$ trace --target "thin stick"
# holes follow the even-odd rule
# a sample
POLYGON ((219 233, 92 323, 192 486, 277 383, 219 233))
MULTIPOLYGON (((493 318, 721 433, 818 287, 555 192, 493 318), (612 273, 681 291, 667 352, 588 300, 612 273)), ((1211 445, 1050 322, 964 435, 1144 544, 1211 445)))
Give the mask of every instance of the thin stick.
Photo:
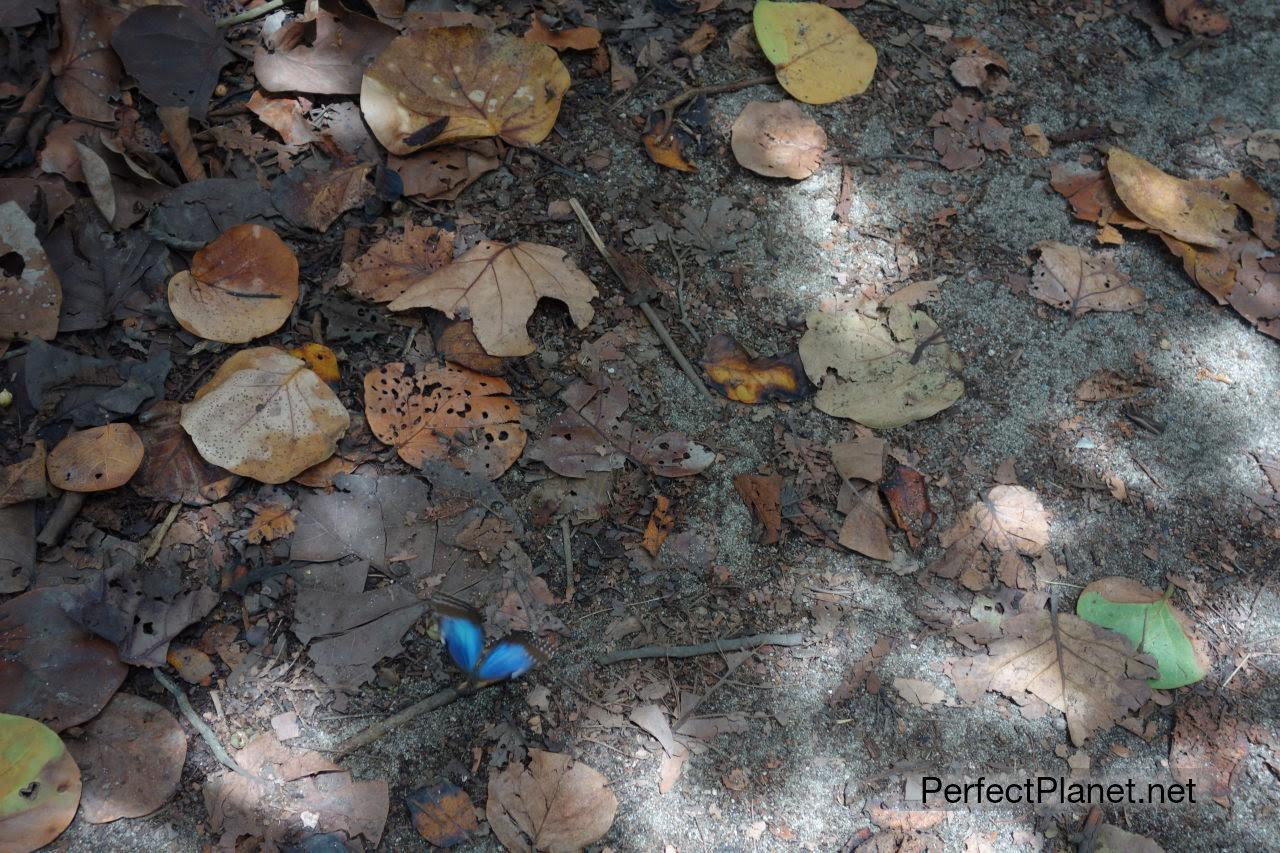
POLYGON ((413 704, 396 714, 370 726, 341 742, 334 751, 339 759, 370 744, 423 714, 438 709, 455 701, 463 695, 457 688, 447 688, 413 704))
MULTIPOLYGON (((726 683, 729 678, 739 667, 753 656, 753 652, 744 655, 731 665, 720 679, 702 694, 695 699, 689 708, 685 710, 672 726, 672 731, 678 733, 682 727, 692 716, 697 709, 717 690, 726 683)), ((724 648, 722 643, 716 643, 718 651, 724 648)))
POLYGON ((715 641, 697 645, 675 646, 650 646, 610 653, 599 658, 599 663, 605 665, 630 660, 653 658, 685 658, 727 651, 738 651, 766 645, 779 646, 797 646, 803 644, 803 638, 800 633, 792 634, 761 634, 738 638, 715 641))
MULTIPOLYGON (((712 399, 711 395, 699 376, 671 336, 663 323, 647 300, 640 300, 638 306, 672 356, 694 386, 706 400, 712 399)), ((584 231, 603 257, 610 268, 626 288, 628 280, 624 273, 620 270, 607 247, 576 198, 571 198, 569 202, 584 231)))
POLYGON ((151 542, 143 558, 143 562, 149 561, 158 553, 162 541, 174 522, 181 506, 181 502, 173 502, 165 518, 156 528, 151 542))
POLYGON ((771 83, 776 80, 776 76, 772 74, 749 78, 741 79, 727 83, 696 87, 687 90, 663 103, 656 108, 664 113, 665 126, 669 127, 674 118, 675 111, 686 103, 702 95, 722 94, 736 91, 753 86, 771 83))
POLYGON ((47 547, 52 547, 58 543, 79 512, 85 500, 85 493, 64 491, 61 496, 55 508, 37 537, 37 542, 47 547))
POLYGON ((248 778, 257 779, 255 775, 243 769, 224 749, 213 731, 196 712, 182 688, 170 679, 158 669, 152 669, 153 674, 157 682, 175 697, 180 710, 186 719, 201 736, 219 762, 229 769, 248 778))
POLYGON ((572 524, 567 516, 561 516, 560 523, 562 538, 562 545, 566 574, 566 580, 565 603, 571 602, 575 593, 574 573, 571 548, 572 524))
POLYGON ((286 0, 270 0, 262 5, 216 21, 216 26, 220 28, 227 27, 257 19, 266 15, 285 5, 286 0))

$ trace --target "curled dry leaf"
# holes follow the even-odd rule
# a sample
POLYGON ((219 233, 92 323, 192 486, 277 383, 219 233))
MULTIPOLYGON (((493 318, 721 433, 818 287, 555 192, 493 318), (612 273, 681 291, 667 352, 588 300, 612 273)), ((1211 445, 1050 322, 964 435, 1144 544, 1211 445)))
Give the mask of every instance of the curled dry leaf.
POLYGON ((490 355, 508 357, 528 355, 536 350, 524 327, 541 297, 555 298, 566 305, 575 324, 580 329, 585 328, 595 314, 590 301, 598 295, 597 289, 560 249, 545 245, 523 242, 509 244, 481 241, 448 265, 417 281, 388 306, 395 312, 420 307, 436 308, 451 318, 460 317, 472 319, 476 337, 490 355))
POLYGON ((365 414, 374 435, 384 443, 394 446, 402 459, 417 468, 429 460, 445 461, 490 480, 500 477, 522 454, 528 436, 519 423, 520 407, 508 396, 512 390, 504 380, 451 366, 426 368, 414 373, 403 363, 392 363, 365 375, 365 414))
POLYGON ((50 482, 60 489, 76 492, 94 492, 108 490, 126 484, 141 465, 145 453, 143 443, 131 426, 121 423, 113 423, 70 434, 55 446, 48 456, 47 467, 50 482))
POLYGON ((988 644, 988 655, 979 655, 954 662, 950 673, 961 701, 976 702, 986 690, 998 691, 1021 703, 1032 695, 1064 714, 1072 743, 1080 747, 1093 734, 1111 726, 1141 707, 1152 696, 1146 680, 1157 676, 1157 671, 1147 658, 1138 656, 1125 636, 1091 624, 1072 614, 1038 610, 1015 614, 1002 623, 1003 636, 991 642, 978 637, 976 642, 988 644))
POLYGON ((366 299, 381 303, 392 301, 403 295, 410 287, 452 261, 455 232, 429 226, 417 225, 407 220, 402 234, 385 237, 372 245, 351 266, 351 278, 348 287, 352 292, 366 299))
POLYGON ((0 796, 0 849, 14 853, 38 850, 56 839, 74 819, 81 796, 81 771, 58 735, 38 721, 0 712, 0 796))
POLYGON ((57 335, 62 298, 61 283, 36 235, 35 225, 16 202, 9 201, 0 206, 0 346, 6 341, 36 337, 49 341, 57 335))
POLYGON ((709 341, 700 363, 710 379, 713 388, 731 400, 747 404, 754 404, 773 400, 790 402, 802 399, 812 394, 814 389, 807 377, 797 353, 773 358, 753 358, 728 334, 718 334, 709 341))
POLYGON ((523 35, 526 40, 546 45, 558 51, 569 49, 576 50, 593 50, 601 44, 601 33, 597 28, 584 26, 569 28, 553 31, 544 24, 540 15, 535 13, 532 19, 530 29, 523 35))
POLYGON ((132 482, 132 488, 140 494, 161 501, 203 505, 219 501, 228 495, 239 481, 239 477, 204 460, 180 424, 181 405, 175 401, 160 401, 141 416, 138 431, 145 450, 143 462, 132 482))
POLYGON ((228 343, 241 343, 276 332, 288 319, 299 296, 299 266, 296 256, 274 231, 262 225, 242 224, 228 230, 195 254, 190 271, 176 273, 168 283, 168 298, 171 311, 184 329, 202 338, 228 343))
POLYGON ((1201 246, 1225 247, 1236 234, 1236 208, 1223 195, 1222 191, 1207 182, 1182 180, 1169 175, 1148 162, 1120 148, 1111 148, 1108 154, 1107 170, 1118 196, 1129 210, 1147 224, 1185 242, 1201 246))
POLYGON ((898 304, 887 309, 871 306, 871 314, 852 312, 838 315, 815 311, 808 316, 808 330, 799 343, 799 353, 809 377, 819 388, 815 400, 816 407, 827 414, 849 418, 872 428, 886 429, 925 419, 955 403, 964 394, 964 385, 959 376, 961 365, 942 333, 926 313, 898 304))
POLYGON ((820 168, 827 143, 826 134, 820 126, 803 112, 797 103, 789 100, 777 102, 752 101, 748 103, 733 124, 731 146, 738 163, 751 171, 770 177, 807 178, 820 168))
POLYGON ((906 534, 911 549, 917 549, 922 542, 924 534, 932 528, 938 516, 933 512, 928 496, 927 484, 923 474, 917 470, 904 465, 897 465, 888 479, 880 486, 880 490, 887 502, 894 522, 906 534))
POLYGON ((311 102, 304 98, 268 97, 259 91, 255 91, 246 105, 264 124, 276 131, 287 145, 303 145, 314 142, 317 138, 315 129, 306 117, 311 108, 311 102))
POLYGON ((685 148, 692 149, 696 141, 682 126, 673 122, 668 122, 664 112, 660 110, 649 114, 642 140, 649 157, 658 165, 684 172, 696 172, 697 168, 685 155, 685 148))
POLYGON ((978 39, 973 37, 959 37, 951 40, 943 50, 946 55, 954 58, 950 65, 950 70, 954 79, 962 86, 980 89, 984 94, 997 94, 1008 88, 1008 63, 1004 58, 992 51, 978 39))
POLYGON ((1074 317, 1079 317, 1091 311, 1127 311, 1143 305, 1145 297, 1141 289, 1128 285, 1129 275, 1117 271, 1113 258, 1108 254, 1092 254, 1080 248, 1052 241, 1045 241, 1035 245, 1041 256, 1034 268, 1029 291, 1035 298, 1068 312, 1074 317))
POLYGON ((359 94, 364 70, 397 35, 395 29, 369 17, 349 12, 339 3, 327 8, 317 8, 313 22, 295 21, 277 30, 271 47, 258 47, 254 55, 254 73, 261 86, 268 91, 339 95, 359 94))
POLYGON ((754 7, 753 18, 756 36, 765 55, 774 66, 779 82, 788 93, 805 103, 824 104, 862 93, 870 85, 877 63, 876 50, 843 15, 828 6, 814 2, 777 2, 758 0, 754 7))
POLYGON ((301 361, 274 347, 261 347, 240 351, 227 359, 191 402, 182 408, 181 423, 204 460, 227 470, 266 483, 281 483, 331 456, 349 424, 349 415, 331 389, 301 361))
POLYGON ((495 136, 515 146, 535 145, 549 135, 570 82, 568 71, 550 47, 468 26, 414 31, 393 40, 366 71, 361 86, 361 109, 376 138, 393 154, 405 155, 423 147, 495 136))
POLYGON ((671 502, 668 497, 658 494, 655 498, 655 506, 648 520, 641 544, 651 557, 656 557, 663 543, 674 527, 675 519, 670 510, 671 502))
POLYGON ((96 824, 147 815, 164 805, 178 788, 187 752, 187 740, 185 732, 171 713, 155 703, 137 696, 118 693, 97 717, 84 726, 83 733, 67 741, 67 746, 85 777, 80 807, 85 820, 96 824))
POLYGON ((251 544, 258 544, 288 536, 294 532, 297 511, 280 504, 273 503, 257 508, 245 532, 245 540, 251 544))
POLYGON ((1051 168, 1051 186, 1068 200, 1077 218, 1103 225, 1116 225, 1139 230, 1146 230, 1147 224, 1126 209, 1116 193, 1106 172, 1101 170, 1087 170, 1070 163, 1056 163, 1051 168))
POLYGON ((499 773, 491 773, 488 785, 487 818, 496 836, 509 851, 539 850, 556 851, 580 850, 598 841, 612 825, 618 806, 617 798, 609 789, 605 777, 596 770, 565 755, 530 748, 528 765, 514 761, 499 773))

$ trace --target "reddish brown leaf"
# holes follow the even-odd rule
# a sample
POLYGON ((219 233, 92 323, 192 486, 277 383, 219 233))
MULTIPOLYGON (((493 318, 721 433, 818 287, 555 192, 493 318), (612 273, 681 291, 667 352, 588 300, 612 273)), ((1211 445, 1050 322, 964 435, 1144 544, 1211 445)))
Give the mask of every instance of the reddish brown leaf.
POLYGON ((684 147, 693 145, 693 139, 682 129, 668 124, 663 111, 657 111, 649 115, 647 126, 642 138, 647 153, 654 162, 665 167, 687 172, 694 172, 698 169, 684 155, 684 147))
POLYGON ((257 509, 246 531, 246 539, 251 545, 278 539, 292 534, 295 529, 294 518, 296 511, 280 504, 271 503, 257 509))
POLYGON ((597 771, 567 755, 529 749, 529 765, 517 761, 510 763, 504 770, 490 774, 486 815, 495 835, 510 850, 578 850, 594 844, 610 829, 617 810, 617 797, 607 788, 607 780, 597 771))
POLYGON ((323 232, 343 213, 364 203, 373 191, 366 179, 372 167, 372 163, 360 163, 348 167, 330 170, 305 171, 301 168, 295 169, 275 181, 272 187, 272 200, 279 211, 291 222, 299 226, 323 232))
POLYGON ((783 478, 779 475, 762 475, 744 474, 734 477, 734 486, 751 512, 753 517, 763 528, 763 535, 759 544, 772 545, 779 541, 781 534, 781 493, 783 478))
POLYGON ((447 782, 442 782, 420 789, 408 795, 406 801, 414 828, 420 836, 436 847, 450 847, 464 843, 479 831, 479 825, 475 815, 475 807, 465 793, 455 786, 447 782))
POLYGON ((230 472, 208 463, 200 456, 191 440, 180 424, 181 404, 174 401, 161 401, 143 413, 138 431, 145 450, 144 461, 132 481, 132 486, 139 494, 163 501, 202 505, 218 501, 227 496, 239 481, 238 477, 230 472))
POLYGON ((670 499, 660 494, 655 497, 656 505, 647 523, 642 543, 643 547, 652 557, 656 557, 663 543, 674 526, 675 520, 670 511, 670 499))
POLYGON ((553 31, 544 24, 540 15, 535 14, 531 21, 531 27, 524 35, 525 39, 552 47, 559 52, 567 49, 578 50, 591 50, 599 46, 601 41, 601 33, 597 28, 584 26, 553 31))
POLYGON ((926 533, 936 521, 928 496, 926 479, 922 473, 905 465, 896 465, 890 477, 879 487, 888 504, 895 523, 906 535, 911 549, 917 549, 926 533))
POLYGON ((351 291, 364 298, 380 303, 394 301, 414 284, 452 261, 455 232, 429 226, 416 225, 407 220, 402 233, 385 237, 372 245, 351 267, 352 277, 348 286, 351 291))
POLYGON ((427 149, 404 157, 388 155, 387 166, 401 176, 404 195, 425 200, 454 200, 469 186, 485 174, 498 168, 501 162, 496 155, 496 147, 491 140, 478 140, 461 145, 427 149))
POLYGON ((481 345, 475 335, 472 322, 468 320, 454 320, 445 323, 434 341, 437 352, 447 361, 478 372, 498 376, 504 369, 504 359, 489 355, 481 345))

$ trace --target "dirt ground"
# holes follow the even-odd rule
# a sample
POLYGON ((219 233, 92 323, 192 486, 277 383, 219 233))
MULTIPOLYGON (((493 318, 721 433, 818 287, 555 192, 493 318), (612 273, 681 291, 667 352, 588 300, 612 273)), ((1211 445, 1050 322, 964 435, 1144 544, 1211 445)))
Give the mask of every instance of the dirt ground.
MULTIPOLYGON (((664 74, 649 74, 620 102, 605 79, 577 79, 545 150, 579 175, 573 179, 533 157, 519 176, 504 167, 433 213, 498 239, 525 239, 565 247, 600 287, 605 306, 589 329, 574 332, 560 306, 542 305, 529 331, 541 350, 513 379, 535 436, 561 408, 539 385, 571 380, 580 346, 617 326, 635 330, 635 423, 681 431, 718 451, 718 461, 698 477, 659 483, 673 501, 675 532, 699 532, 715 544, 714 572, 683 565, 645 574, 618 551, 640 534, 599 523, 577 529, 578 595, 555 612, 567 627, 547 668, 426 715, 346 760, 357 777, 389 779, 392 811, 380 850, 425 850, 402 803, 404 795, 440 778, 452 781, 483 805, 491 755, 514 744, 566 751, 605 774, 621 803, 604 845, 618 851, 842 850, 863 830, 895 827, 893 816, 870 811, 903 789, 894 768, 965 768, 969 773, 1068 773, 1055 748, 1069 743, 1060 713, 1029 720, 997 693, 962 707, 942 665, 964 649, 917 615, 941 582, 924 571, 942 552, 935 536, 988 487, 1005 459, 1052 513, 1050 550, 1064 567, 1063 609, 1091 579, 1120 574, 1161 589, 1171 574, 1194 583, 1200 599, 1183 605, 1218 653, 1205 681, 1177 693, 1220 696, 1238 719, 1274 730, 1280 699, 1274 641, 1280 630, 1276 521, 1260 515, 1250 497, 1266 488, 1253 452, 1280 453, 1280 346, 1197 288, 1159 242, 1136 234, 1116 251, 1117 262, 1148 295, 1144 312, 1089 315, 1073 322, 1010 285, 1030 272, 1030 248, 1043 239, 1088 246, 1095 228, 1075 220, 1048 182, 1049 163, 1098 155, 1093 144, 1117 144, 1180 176, 1215 176, 1240 167, 1278 196, 1280 180, 1224 144, 1209 122, 1280 128, 1280 8, 1270 0, 1230 3, 1231 30, 1186 49, 1158 47, 1146 27, 1107 2, 940 2, 930 23, 979 38, 1009 61, 1009 91, 985 98, 989 113, 1014 130, 1013 155, 989 154, 979 169, 948 173, 930 159, 928 118, 959 91, 951 81, 912 73, 940 50, 893 2, 871 2, 848 14, 880 51, 879 81, 863 97, 805 110, 820 123, 854 175, 847 229, 834 219, 843 169, 835 162, 802 183, 767 179, 739 168, 728 149, 729 126, 748 100, 780 98, 772 84, 714 97, 695 174, 660 169, 647 158, 630 118, 680 91, 664 74), (917 552, 895 531, 893 565, 820 545, 791 530, 778 547, 759 546, 732 477, 756 470, 789 473, 780 433, 822 444, 847 436, 850 425, 803 403, 752 407, 702 399, 666 354, 574 223, 548 220, 548 201, 579 197, 609 238, 723 197, 756 215, 744 241, 711 263, 685 256, 679 268, 662 243, 644 256, 652 271, 680 287, 696 341, 668 297, 660 305, 684 351, 696 359, 711 334, 729 332, 758 354, 791 352, 820 300, 868 289, 885 295, 913 281, 946 276, 928 309, 964 362, 965 397, 937 417, 882 433, 927 476, 938 525, 917 552), (719 657, 598 665, 602 652, 647 643, 694 643, 755 632, 804 632, 803 647, 761 649, 705 702, 699 713, 744 714, 748 732, 721 736, 688 762, 670 793, 658 793, 660 747, 639 729, 598 725, 580 694, 618 696, 609 709, 624 716, 647 696, 706 692, 725 670, 719 657), (1166 425, 1160 434, 1130 428, 1117 403, 1077 404, 1071 391, 1095 369, 1133 372, 1138 358, 1151 369, 1144 415, 1166 425), (892 645, 877 669, 883 688, 829 703, 849 668, 882 637, 892 645), (1108 135, 1035 156, 1016 131, 1031 122, 1051 133, 1100 124, 1108 135), (896 677, 927 680, 949 695, 942 705, 914 707, 889 686, 896 677), (606 628, 632 616, 643 630, 617 642, 605 639, 606 628), (610 163, 598 172, 582 168, 582 158, 605 148, 610 163), (819 598, 837 605, 819 627, 814 608, 819 598), (1106 478, 1123 480, 1128 498, 1113 499, 1106 478), (1261 653, 1222 688, 1247 650, 1261 653), (934 219, 942 207, 956 209, 945 228, 934 219), (528 698, 546 688, 549 703, 533 708, 528 698)), ((1225 797, 1188 806, 1107 811, 1106 818, 1173 851, 1280 849, 1277 755, 1251 743, 1225 797)), ((265 730, 270 713, 305 706, 302 746, 324 750, 374 720, 450 684, 454 677, 437 643, 419 629, 389 666, 398 684, 368 684, 337 712, 304 679, 279 683, 215 727, 222 737, 265 730)), ((200 788, 216 763, 194 735, 180 794, 152 817, 95 826, 77 820, 52 850, 198 850, 210 840, 200 788)), ((901 828, 926 829, 949 850, 1064 850, 1087 810, 951 812, 936 826, 900 811, 901 828)), ((1086 744, 1094 772, 1148 778, 1166 771, 1174 705, 1152 713, 1157 728, 1150 741, 1115 727, 1086 744)), ((404 347, 404 325, 389 338, 344 345, 344 403, 359 412, 360 376, 404 347)), ((557 594, 564 590, 559 527, 530 527, 524 546, 557 594)), ((724 82, 744 75, 720 38, 705 54, 697 84, 724 82)), ((496 484, 522 513, 542 466, 524 461, 496 484)), ((172 706, 146 673, 135 672, 124 688, 172 706)), ((749 17, 730 8, 712 18, 725 36, 749 17)), ((458 850, 501 849, 490 834, 458 850)), ((228 594, 214 617, 239 611, 239 600, 228 594)), ((198 711, 213 711, 203 690, 191 689, 198 711)))

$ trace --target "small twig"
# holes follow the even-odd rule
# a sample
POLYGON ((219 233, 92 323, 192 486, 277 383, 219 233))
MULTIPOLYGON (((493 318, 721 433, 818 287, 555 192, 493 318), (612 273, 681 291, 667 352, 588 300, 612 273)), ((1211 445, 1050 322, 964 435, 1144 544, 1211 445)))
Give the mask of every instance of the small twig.
POLYGON ((1134 458, 1134 461, 1138 466, 1151 480, 1158 488, 1163 490, 1165 488, 1163 484, 1140 459, 1134 458))
POLYGON ((218 20, 215 26, 222 28, 248 22, 264 16, 285 5, 286 0, 270 0, 260 6, 218 20))
POLYGON ((241 767, 224 749, 213 731, 196 712, 182 688, 170 679, 160 669, 152 669, 153 674, 157 682, 174 696, 183 715, 202 737, 218 761, 229 769, 250 779, 258 778, 241 767))
POLYGON ((599 663, 605 665, 630 660, 653 658, 684 658, 729 651, 738 651, 766 645, 779 646, 797 646, 803 644, 803 636, 797 632, 792 634, 761 634, 694 645, 678 646, 649 646, 610 653, 599 658, 599 663))
POLYGON ((337 757, 341 758, 370 744, 425 713, 436 710, 455 701, 464 694, 456 688, 447 688, 413 704, 396 714, 370 726, 341 742, 334 750, 337 757))
MULTIPOLYGON (((738 660, 728 667, 725 673, 709 688, 694 700, 690 705, 671 726, 672 732, 679 733, 682 727, 692 716, 697 709, 717 690, 726 683, 730 676, 744 663, 754 655, 754 650, 743 655, 738 660)), ((723 643, 715 643, 717 650, 723 650, 723 643)))
POLYGON ((58 543, 79 512, 85 500, 85 493, 64 491, 61 496, 55 508, 37 537, 37 543, 47 547, 53 547, 58 543))
POLYGON ((562 537, 562 546, 566 573, 565 596, 565 603, 571 602, 575 593, 574 575, 571 540, 572 536, 572 523, 566 514, 560 518, 560 525, 562 537))
POLYGON ((165 518, 156 528, 150 544, 143 558, 143 562, 149 561, 158 553, 162 541, 168 532, 175 520, 182 503, 179 501, 172 504, 165 518))
POLYGON ((771 83, 776 80, 776 76, 771 74, 750 78, 741 79, 727 83, 696 87, 687 90, 659 105, 656 109, 662 111, 664 115, 664 127, 669 127, 674 119, 674 112, 686 103, 700 96, 727 93, 736 91, 753 86, 771 83))
MULTIPOLYGON (((641 300, 637 304, 669 352, 697 390, 708 400, 713 398, 699 376, 671 336, 663 323, 647 300, 641 300)), ((576 198, 571 198, 569 202, 583 229, 615 275, 623 284, 625 288, 628 284, 628 279, 617 265, 606 245, 576 198)))

